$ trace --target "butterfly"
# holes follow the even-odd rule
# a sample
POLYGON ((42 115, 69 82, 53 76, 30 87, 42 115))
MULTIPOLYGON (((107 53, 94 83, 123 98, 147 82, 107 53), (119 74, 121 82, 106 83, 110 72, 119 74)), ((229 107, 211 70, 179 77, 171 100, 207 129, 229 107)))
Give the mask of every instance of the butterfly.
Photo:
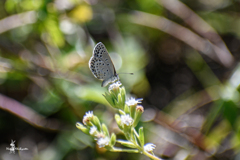
POLYGON ((92 73, 97 79, 102 80, 102 85, 100 86, 104 87, 108 85, 110 83, 112 83, 119 80, 118 74, 117 74, 114 66, 112 61, 106 48, 102 42, 98 42, 100 43, 97 43, 93 50, 93 54, 89 61, 89 67, 92 73))

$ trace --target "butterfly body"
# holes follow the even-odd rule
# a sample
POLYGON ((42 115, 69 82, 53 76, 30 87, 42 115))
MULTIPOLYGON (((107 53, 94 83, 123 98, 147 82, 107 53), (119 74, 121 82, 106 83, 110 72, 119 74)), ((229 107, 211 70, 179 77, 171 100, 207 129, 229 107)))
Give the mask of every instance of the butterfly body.
POLYGON ((99 42, 95 47, 93 51, 93 56, 90 58, 89 63, 89 67, 93 75, 98 79, 103 81, 102 83, 102 87, 104 87, 108 85, 110 83, 112 83, 118 80, 119 80, 119 78, 116 72, 115 68, 107 50, 103 43, 99 42))

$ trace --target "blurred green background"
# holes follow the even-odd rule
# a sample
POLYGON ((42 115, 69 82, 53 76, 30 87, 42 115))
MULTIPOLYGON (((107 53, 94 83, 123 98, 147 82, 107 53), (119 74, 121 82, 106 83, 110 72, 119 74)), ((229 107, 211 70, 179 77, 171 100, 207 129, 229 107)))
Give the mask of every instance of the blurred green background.
POLYGON ((240 55, 240 0, 234 0, 133 0, 129 1, 113 0, 0 0, 0 7, 0 159, 23 160, 37 159, 52 160, 64 159, 69 160, 117 160, 126 159, 133 160, 137 159, 144 160, 149 158, 142 155, 125 153, 112 153, 98 147, 93 139, 80 131, 75 126, 76 121, 81 121, 85 112, 92 110, 109 128, 110 132, 116 133, 118 138, 123 138, 113 118, 116 111, 112 109, 102 95, 108 89, 100 87, 102 83, 93 76, 88 67, 88 62, 92 54, 92 50, 97 42, 103 42, 108 50, 118 73, 134 73, 134 75, 120 74, 119 76, 128 93, 128 97, 144 98, 143 103, 145 110, 140 125, 144 127, 146 141, 156 144, 155 154, 166 159, 174 159, 181 160, 186 159, 197 160, 214 159, 235 160, 240 159, 240 101, 239 97, 240 69, 239 61, 240 55), (11 140, 15 140, 17 147, 28 148, 28 151, 18 151, 14 154, 10 154, 6 147, 10 147, 11 140))

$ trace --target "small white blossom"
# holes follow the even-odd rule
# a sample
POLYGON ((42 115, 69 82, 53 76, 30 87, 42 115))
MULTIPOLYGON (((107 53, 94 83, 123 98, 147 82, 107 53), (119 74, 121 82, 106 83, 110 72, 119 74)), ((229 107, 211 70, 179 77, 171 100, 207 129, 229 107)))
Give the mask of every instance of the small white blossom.
POLYGON ((83 118, 83 122, 86 126, 87 122, 91 121, 90 120, 93 116, 93 111, 89 111, 87 112, 86 112, 83 118))
POLYGON ((148 143, 144 145, 144 150, 148 152, 152 152, 155 148, 157 146, 151 143, 148 143))
POLYGON ((97 127, 96 126, 92 126, 90 129, 89 133, 91 134, 89 135, 95 135, 95 134, 97 131, 97 127))
POLYGON ((142 98, 136 99, 132 97, 127 101, 125 103, 129 106, 135 106, 139 103, 143 103, 140 101, 144 100, 142 98))
POLYGON ((108 145, 110 140, 108 139, 110 138, 107 137, 103 138, 99 138, 97 141, 98 146, 99 144, 99 148, 100 148, 104 147, 108 145))
POLYGON ((84 117, 91 118, 93 117, 93 111, 89 111, 85 113, 84 117))
POLYGON ((121 115, 121 120, 122 124, 129 126, 131 126, 133 124, 133 120, 129 115, 129 114, 125 115, 121 115))
POLYGON ((118 81, 116 82, 111 84, 108 89, 110 93, 111 90, 117 89, 122 85, 120 81, 118 81))

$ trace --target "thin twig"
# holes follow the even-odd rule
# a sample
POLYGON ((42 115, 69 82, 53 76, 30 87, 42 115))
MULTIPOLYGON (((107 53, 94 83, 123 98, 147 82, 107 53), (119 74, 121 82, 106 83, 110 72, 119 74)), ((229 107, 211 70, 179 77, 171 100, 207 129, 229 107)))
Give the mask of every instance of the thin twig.
POLYGON ((27 12, 26 12, 10 16, 5 18, 1 20, 0 21, 0 34, 9 30, 19 27, 29 24, 31 24, 35 23, 37 19, 37 15, 35 11, 29 11, 27 12))
POLYGON ((0 95, 0 109, 2 109, 15 115, 24 120, 30 124, 37 127, 54 131, 59 131, 62 125, 62 124, 58 123, 60 122, 56 120, 47 120, 44 116, 40 115, 29 107, 24 105, 21 103, 13 99, 8 97, 1 94, 0 95))
POLYGON ((184 42, 190 46, 206 55, 212 59, 220 63, 226 67, 230 67, 232 65, 233 59, 230 55, 230 58, 228 53, 226 56, 225 51, 224 51, 217 46, 213 44, 209 41, 201 37, 185 27, 182 26, 178 24, 163 17, 143 12, 137 11, 135 11, 130 17, 130 21, 137 24, 153 28, 158 29, 171 35, 180 40, 184 42))
MULTIPOLYGON (((207 39, 220 48, 225 51, 224 53, 228 58, 226 63, 231 63, 232 60, 233 62, 233 58, 231 54, 226 46, 224 42, 215 30, 206 22, 185 4, 178 0, 156 0, 157 2, 174 14, 184 20, 185 23, 187 24, 192 28, 199 34, 203 37, 207 39)), ((218 56, 222 56, 224 55, 220 55, 218 56)))

